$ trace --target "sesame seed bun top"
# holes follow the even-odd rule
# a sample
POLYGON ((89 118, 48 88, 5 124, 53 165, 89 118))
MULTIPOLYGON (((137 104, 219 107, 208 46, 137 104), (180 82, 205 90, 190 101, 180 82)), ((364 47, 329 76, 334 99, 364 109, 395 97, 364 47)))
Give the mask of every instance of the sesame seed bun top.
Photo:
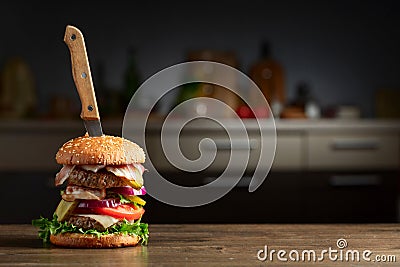
POLYGON ((56 154, 56 160, 58 164, 75 165, 84 165, 88 164, 93 165, 120 165, 138 163, 144 163, 145 159, 145 155, 143 149, 138 145, 124 138, 115 136, 105 135, 98 137, 91 137, 87 135, 72 139, 63 144, 56 154))

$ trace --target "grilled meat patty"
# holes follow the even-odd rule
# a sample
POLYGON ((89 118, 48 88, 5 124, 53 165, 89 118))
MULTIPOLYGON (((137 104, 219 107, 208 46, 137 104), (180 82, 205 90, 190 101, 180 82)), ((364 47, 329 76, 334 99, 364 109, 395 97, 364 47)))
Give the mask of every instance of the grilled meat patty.
MULTIPOLYGON (((94 219, 89 217, 83 216, 72 215, 67 221, 70 224, 72 224, 79 228, 82 228, 83 231, 87 230, 94 229, 100 232, 107 230, 98 222, 94 219)), ((115 225, 120 225, 124 223, 120 221, 114 224, 115 225)))
POLYGON ((81 216, 71 216, 68 221, 69 224, 72 224, 79 228, 81 228, 84 230, 96 229, 98 231, 105 231, 105 229, 100 223, 93 219, 89 217, 81 216))
POLYGON ((77 166, 77 167, 73 169, 68 178, 68 184, 71 184, 86 187, 104 189, 102 188, 121 187, 127 185, 123 178, 117 176, 112 173, 105 170, 101 170, 95 173, 90 171, 83 170, 77 166))

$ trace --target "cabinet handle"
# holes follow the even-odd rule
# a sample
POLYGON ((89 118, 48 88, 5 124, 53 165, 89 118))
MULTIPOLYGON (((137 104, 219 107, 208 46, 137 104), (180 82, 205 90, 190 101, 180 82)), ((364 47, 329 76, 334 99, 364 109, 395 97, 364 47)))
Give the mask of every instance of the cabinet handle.
MULTIPOLYGON (((236 139, 228 140, 230 139, 224 140, 226 139, 222 140, 213 140, 218 150, 253 150, 258 148, 259 144, 258 140, 254 139, 250 139, 247 143, 246 140, 240 139, 236 139)), ((213 150, 213 146, 206 143, 205 148, 205 149, 209 150, 213 150)))
POLYGON ((376 150, 379 148, 379 144, 378 140, 374 139, 366 140, 343 139, 336 139, 338 140, 334 140, 332 144, 332 148, 336 150, 376 150))
POLYGON ((329 182, 330 186, 335 187, 359 186, 378 186, 382 184, 382 181, 381 176, 372 174, 351 174, 347 175, 334 175, 330 177, 329 182))

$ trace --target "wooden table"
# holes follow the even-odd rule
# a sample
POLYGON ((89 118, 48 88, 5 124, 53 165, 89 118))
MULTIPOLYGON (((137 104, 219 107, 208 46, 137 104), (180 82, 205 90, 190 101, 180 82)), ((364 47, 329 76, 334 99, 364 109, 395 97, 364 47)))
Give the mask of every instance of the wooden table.
POLYGON ((0 225, 0 266, 149 266, 216 265, 231 266, 272 266, 276 265, 287 266, 309 265, 329 266, 400 266, 400 224, 367 224, 355 225, 321 224, 317 225, 303 224, 244 224, 216 225, 186 224, 184 225, 150 225, 150 238, 148 246, 143 246, 115 249, 68 249, 51 246, 45 248, 37 236, 37 229, 29 225, 0 225), (268 256, 274 250, 272 261, 269 257, 264 261, 258 260, 265 257, 265 245, 268 250, 268 256), (376 256, 394 262, 376 263, 376 256), (331 259, 328 252, 321 254, 324 249, 328 251, 331 247, 331 259), (316 262, 312 262, 314 257, 312 251, 316 252, 316 262), (299 262, 290 261, 290 257, 296 260, 298 254, 299 262), (340 256, 340 250, 343 256, 342 260, 334 258, 340 256), (360 256, 360 262, 356 261, 358 252, 360 256), (365 258, 372 261, 368 262, 362 257, 365 252, 365 258), (337 244, 338 239, 344 239, 341 243, 337 244), (324 258, 318 261, 322 254, 324 258), (349 261, 345 260, 346 253, 349 261), (338 245, 344 248, 339 250, 338 245), (286 258, 289 262, 282 261, 286 258))

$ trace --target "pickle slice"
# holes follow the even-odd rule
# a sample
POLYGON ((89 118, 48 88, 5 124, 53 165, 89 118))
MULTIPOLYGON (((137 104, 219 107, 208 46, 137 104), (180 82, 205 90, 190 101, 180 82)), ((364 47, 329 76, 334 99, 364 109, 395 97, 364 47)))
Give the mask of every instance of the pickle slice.
POLYGON ((132 187, 137 190, 139 190, 143 185, 143 181, 135 182, 137 181, 131 180, 126 180, 126 184, 132 187))
POLYGON ((143 206, 146 204, 146 203, 147 202, 138 196, 125 196, 125 198, 129 199, 131 201, 143 206))
POLYGON ((60 203, 59 203, 55 212, 58 218, 58 221, 63 221, 67 219, 72 213, 75 208, 78 204, 78 201, 69 202, 62 199, 61 199, 60 203))

